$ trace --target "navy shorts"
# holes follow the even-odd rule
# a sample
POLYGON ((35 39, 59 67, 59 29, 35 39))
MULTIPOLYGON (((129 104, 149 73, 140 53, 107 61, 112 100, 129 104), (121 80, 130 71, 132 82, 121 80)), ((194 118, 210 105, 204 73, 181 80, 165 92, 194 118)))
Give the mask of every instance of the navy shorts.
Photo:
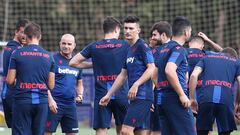
POLYGON ((158 105, 154 105, 155 109, 154 108, 154 112, 151 112, 151 118, 150 116, 151 124, 151 130, 154 131, 161 131, 161 127, 160 118, 159 114, 158 105))
POLYGON ((162 129, 161 131, 162 135, 167 135, 171 134, 178 135, 196 135, 196 131, 195 127, 193 114, 190 108, 184 108, 181 103, 178 96, 174 95, 170 95, 172 96, 166 96, 162 98, 162 105, 159 105, 159 110, 160 118, 162 129))
POLYGON ((124 120, 124 124, 129 126, 134 127, 137 129, 150 129, 150 108, 152 104, 152 101, 150 100, 139 99, 135 99, 131 101, 130 100, 130 104, 128 109, 127 112, 126 116, 124 120))
POLYGON ((94 118, 93 127, 94 129, 103 128, 110 128, 111 125, 112 113, 115 119, 115 122, 116 126, 119 126, 123 124, 123 121, 125 117, 127 111, 128 105, 129 107, 128 99, 111 99, 107 106, 106 107, 99 105, 99 100, 95 100, 94 103, 94 118))
POLYGON ((15 102, 13 104, 13 118, 14 122, 12 124, 12 135, 43 135, 44 133, 45 125, 47 118, 48 108, 48 104, 22 104, 15 102))
POLYGON ((78 122, 77 115, 76 104, 71 104, 73 105, 67 105, 69 106, 63 105, 58 105, 57 114, 53 113, 49 108, 48 115, 46 124, 45 128, 46 127, 45 131, 51 133, 56 132, 57 127, 60 122, 61 125, 62 133, 78 133, 79 128, 78 127, 78 122))
POLYGON ((13 127, 12 126, 12 104, 13 100, 12 102, 13 99, 12 92, 9 91, 12 90, 8 88, 6 84, 7 83, 3 83, 2 98, 2 102, 4 114, 5 120, 8 127, 9 128, 13 127))
POLYGON ((212 131, 212 126, 216 118, 216 121, 219 133, 224 132, 230 132, 237 129, 236 126, 234 119, 234 110, 229 107, 228 106, 223 104, 209 103, 203 103, 199 105, 199 110, 197 120, 197 130, 199 131, 203 130, 212 131))

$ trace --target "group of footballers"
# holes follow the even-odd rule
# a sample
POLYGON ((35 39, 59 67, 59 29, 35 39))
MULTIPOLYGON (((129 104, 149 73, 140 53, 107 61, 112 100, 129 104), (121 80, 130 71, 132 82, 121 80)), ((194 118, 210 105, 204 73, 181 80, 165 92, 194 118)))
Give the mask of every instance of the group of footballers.
POLYGON ((18 21, 13 40, 9 42, 4 50, 4 84, 2 92, 2 100, 7 124, 12 130, 12 135, 50 135, 55 132, 59 123, 61 124, 62 132, 71 135, 78 133, 78 126, 76 106, 76 102, 82 102, 83 98, 82 69, 93 68, 95 83, 94 114, 93 127, 96 131, 96 135, 106 135, 111 125, 112 116, 114 116, 116 127, 116 134, 121 135, 191 135, 208 135, 212 129, 213 124, 216 119, 219 135, 228 135, 236 129, 235 118, 240 118, 240 96, 238 91, 234 98, 234 83, 238 84, 239 91, 240 85, 240 62, 236 51, 229 47, 224 49, 207 37, 204 33, 200 32, 191 38, 192 27, 189 20, 181 16, 175 18, 172 25, 165 21, 160 21, 153 25, 149 45, 139 36, 141 31, 139 18, 135 16, 128 16, 123 20, 124 40, 119 39, 121 28, 121 23, 113 17, 107 17, 103 23, 104 39, 90 43, 79 53, 73 56, 73 51, 76 46, 75 39, 72 34, 64 34, 59 43, 59 52, 53 55, 39 46, 41 38, 41 29, 39 25, 26 19, 18 21), (203 49, 206 41, 218 52, 207 51, 203 49), (182 48, 187 41, 190 48, 182 48))

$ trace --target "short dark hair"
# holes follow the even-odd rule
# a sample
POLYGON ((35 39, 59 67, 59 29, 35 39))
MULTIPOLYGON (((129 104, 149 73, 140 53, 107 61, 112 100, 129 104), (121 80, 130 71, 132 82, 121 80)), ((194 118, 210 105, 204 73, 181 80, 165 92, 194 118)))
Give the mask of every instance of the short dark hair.
POLYGON ((151 35, 153 31, 156 30, 157 30, 159 34, 165 33, 168 38, 169 36, 169 39, 172 35, 172 28, 170 24, 166 21, 160 21, 156 23, 155 23, 151 29, 151 35))
POLYGON ((190 27, 191 27, 191 23, 186 17, 182 16, 179 16, 175 17, 175 18, 173 22, 172 27, 173 36, 179 36, 183 35, 185 30, 190 27))
POLYGON ((202 41, 204 43, 205 40, 201 37, 197 35, 193 36, 192 36, 190 40, 191 41, 202 41))
POLYGON ((27 19, 19 19, 17 23, 16 22, 15 30, 19 31, 21 27, 25 27, 26 25, 30 23, 31 22, 27 19))
POLYGON ((118 20, 113 17, 108 17, 104 20, 103 25, 103 30, 105 34, 108 33, 113 32, 117 27, 121 28, 121 24, 118 20))
POLYGON ((237 59, 238 58, 238 54, 237 53, 235 49, 234 51, 234 49, 230 47, 227 47, 223 49, 222 52, 223 53, 227 54, 228 55, 237 59))
POLYGON ((126 23, 138 23, 139 25, 140 21, 140 20, 137 16, 131 15, 132 16, 127 16, 124 20, 123 22, 126 23))
POLYGON ((41 27, 37 24, 33 22, 32 22, 26 26, 24 30, 25 35, 26 33, 27 38, 32 39, 32 38, 36 38, 40 39, 41 37, 41 27))

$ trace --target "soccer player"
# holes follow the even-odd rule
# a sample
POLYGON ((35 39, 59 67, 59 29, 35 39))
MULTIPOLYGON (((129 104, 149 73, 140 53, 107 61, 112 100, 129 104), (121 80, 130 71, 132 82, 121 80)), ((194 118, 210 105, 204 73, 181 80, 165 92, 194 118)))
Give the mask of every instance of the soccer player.
POLYGON ((13 101, 13 118, 14 122, 12 124, 12 135, 40 135, 44 134, 44 127, 46 122, 48 110, 48 89, 51 90, 54 86, 54 63, 51 54, 38 45, 41 38, 41 29, 39 25, 34 23, 29 23, 24 30, 24 34, 26 35, 26 40, 27 44, 25 47, 18 49, 12 53, 8 72, 6 81, 10 85, 15 85, 13 101))
MULTIPOLYGON (((158 47, 155 47, 152 52, 153 52, 154 60, 157 61, 158 59, 158 52, 156 51, 163 45, 169 42, 172 35, 172 30, 171 26, 168 22, 164 21, 161 21, 154 24, 151 30, 152 37, 150 38, 158 44, 158 47), (160 47, 159 46, 160 44, 160 47)), ((159 90, 157 90, 157 68, 155 68, 153 77, 154 76, 156 78, 152 79, 155 80, 154 97, 154 110, 155 111, 151 112, 151 135, 159 135, 161 130, 160 118, 159 117, 158 104, 162 103, 160 102, 161 98, 161 94, 159 90)))
POLYGON ((12 102, 13 88, 8 86, 5 81, 8 71, 8 69, 11 53, 18 48, 20 48, 26 41, 24 33, 24 27, 30 22, 26 19, 20 19, 17 23, 15 29, 14 37, 13 40, 9 41, 4 49, 3 56, 3 87, 1 95, 3 106, 4 114, 6 123, 9 129, 10 127, 11 129, 12 121, 12 102))
POLYGON ((192 112, 190 106, 191 103, 188 97, 187 84, 187 57, 185 49, 181 46, 191 37, 191 23, 187 18, 179 16, 174 19, 172 26, 172 40, 167 43, 162 45, 157 51, 158 55, 155 63, 157 67, 158 79, 157 85, 159 90, 161 94, 161 100, 157 102, 161 102, 158 109, 159 109, 160 116, 162 129, 161 132, 164 135, 195 135, 196 133, 194 129, 194 125, 192 112))
POLYGON ((83 98, 83 88, 81 75, 82 71, 75 68, 73 68, 69 66, 69 62, 73 56, 72 57, 72 53, 76 46, 75 39, 73 35, 69 34, 65 34, 61 37, 60 46, 60 52, 55 54, 53 57, 55 62, 55 86, 53 90, 49 94, 49 105, 48 118, 46 124, 45 135, 50 135, 54 132, 55 132, 57 127, 60 122, 61 124, 63 134, 64 133, 66 133, 66 135, 75 135, 78 131, 77 106, 76 108, 75 97, 77 102, 81 102, 83 98))
MULTIPOLYGON (((240 85, 240 63, 237 59, 238 57, 236 51, 230 47, 226 48, 220 53, 213 55, 209 55, 200 60, 198 64, 195 67, 191 75, 190 80, 189 86, 190 90, 190 98, 192 102, 192 107, 196 112, 198 108, 197 127, 197 131, 198 135, 206 135, 212 130, 212 126, 216 118, 218 130, 219 135, 230 135, 231 132, 236 129, 234 118, 234 96, 232 89, 235 79, 237 80, 240 85), (203 85, 199 93, 199 99, 198 101, 199 107, 198 107, 195 96, 195 91, 197 83, 197 80, 200 74, 202 74, 203 81, 203 85)), ((238 101, 237 105, 240 103, 238 101)))
POLYGON ((124 33, 125 37, 128 41, 131 46, 128 51, 127 58, 121 72, 117 77, 112 87, 108 91, 108 92, 100 101, 99 105, 105 105, 109 104, 110 98, 118 89, 122 85, 124 81, 128 78, 129 86, 128 99, 129 97, 130 102, 124 122, 122 129, 122 135, 134 135, 134 129, 137 129, 135 133, 142 135, 147 133, 150 128, 150 119, 148 119, 150 114, 150 109, 152 102, 153 95, 152 90, 152 83, 151 78, 154 68, 154 62, 152 53, 150 49, 147 44, 143 40, 139 38, 140 29, 139 18, 135 16, 129 16, 124 19, 124 33))
POLYGON ((119 135, 121 130, 124 118, 125 117, 128 105, 129 105, 127 97, 128 86, 126 81, 123 86, 119 88, 119 92, 118 92, 111 96, 110 103, 105 107, 98 104, 100 100, 107 92, 109 88, 111 88, 113 83, 117 77, 117 76, 121 71, 121 69, 126 59, 129 46, 127 42, 123 40, 118 40, 120 32, 121 25, 119 21, 112 17, 107 17, 103 23, 104 39, 96 42, 91 43, 79 53, 71 60, 69 64, 74 67, 81 68, 88 68, 93 66, 93 70, 95 79, 95 89, 94 112, 94 116, 93 127, 96 131, 96 135, 107 135, 107 129, 110 128, 112 115, 112 113, 115 119, 116 129, 117 134, 119 135), (88 63, 85 61, 89 58, 92 58, 92 63, 88 63))
MULTIPOLYGON (((189 45, 189 48, 187 48, 188 56, 189 70, 189 74, 190 76, 195 66, 199 61, 202 58, 207 55, 210 55, 215 53, 215 52, 204 50, 205 42, 206 42, 213 48, 217 51, 219 52, 223 50, 223 48, 219 45, 215 43, 204 34, 205 33, 199 32, 197 35, 192 37, 188 45, 189 45)), ((200 80, 199 82, 201 82, 200 80)))

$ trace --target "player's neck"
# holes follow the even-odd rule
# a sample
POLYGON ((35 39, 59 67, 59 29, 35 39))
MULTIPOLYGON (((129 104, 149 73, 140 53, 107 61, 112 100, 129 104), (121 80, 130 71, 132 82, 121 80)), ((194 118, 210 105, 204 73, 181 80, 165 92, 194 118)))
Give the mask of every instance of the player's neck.
POLYGON ((28 40, 28 44, 40 45, 39 44, 39 40, 36 38, 32 38, 34 39, 28 40))
POLYGON ((137 36, 137 37, 130 40, 128 40, 128 41, 131 46, 135 44, 139 38, 139 36, 137 36))
POLYGON ((60 51, 60 54, 67 59, 71 59, 72 58, 72 54, 65 54, 60 51))
POLYGON ((184 45, 186 41, 185 42, 185 38, 184 40, 181 36, 174 36, 173 35, 172 40, 175 41, 182 46, 184 45))
POLYGON ((114 39, 112 38, 118 39, 118 36, 112 33, 108 33, 104 35, 104 39, 114 39))

